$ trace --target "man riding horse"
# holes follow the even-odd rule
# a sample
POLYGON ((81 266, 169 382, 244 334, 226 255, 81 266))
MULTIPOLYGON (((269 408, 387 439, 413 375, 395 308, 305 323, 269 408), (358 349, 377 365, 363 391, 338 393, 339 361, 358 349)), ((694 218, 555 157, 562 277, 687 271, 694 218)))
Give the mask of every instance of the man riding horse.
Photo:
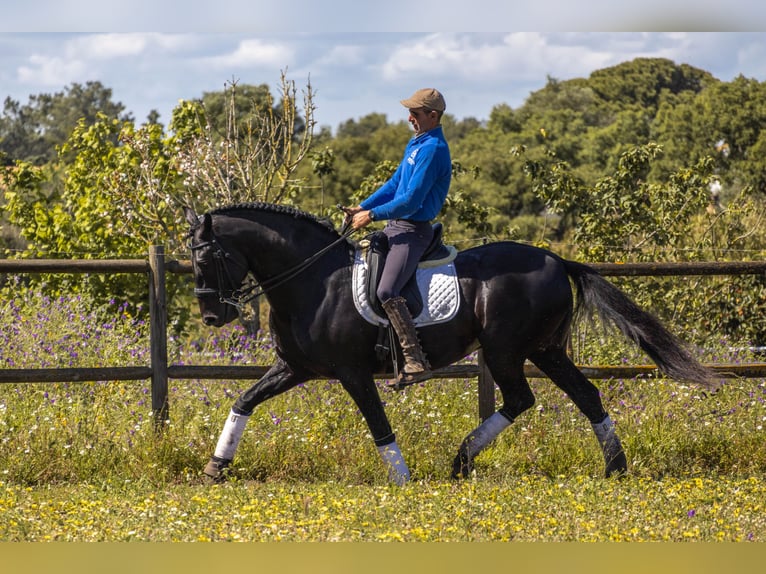
POLYGON ((398 375, 397 385, 401 387, 427 379, 431 376, 430 366, 419 341, 412 315, 401 293, 402 289, 415 272, 420 259, 433 237, 432 221, 441 210, 446 199, 451 179, 451 156, 440 124, 446 105, 442 94, 434 88, 425 88, 417 91, 408 99, 400 101, 409 111, 409 121, 415 133, 406 146, 403 159, 391 178, 357 206, 344 208, 353 229, 360 229, 375 221, 388 220, 383 231, 389 241, 389 250, 376 293, 398 337, 404 359, 404 365, 398 375))

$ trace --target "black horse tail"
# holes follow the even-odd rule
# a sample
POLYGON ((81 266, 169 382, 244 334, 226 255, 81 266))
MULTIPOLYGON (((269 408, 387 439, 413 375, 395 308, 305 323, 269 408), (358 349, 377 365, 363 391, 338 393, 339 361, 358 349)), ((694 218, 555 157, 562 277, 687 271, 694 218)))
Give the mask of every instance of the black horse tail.
POLYGON ((682 342, 665 327, 654 315, 642 309, 624 293, 605 279, 594 269, 584 264, 564 260, 564 266, 575 285, 577 294, 575 312, 575 318, 587 317, 592 318, 595 312, 604 322, 613 324, 629 339, 638 345, 666 375, 675 380, 692 383, 713 391, 720 387, 721 383, 712 370, 702 365, 691 355, 682 342))

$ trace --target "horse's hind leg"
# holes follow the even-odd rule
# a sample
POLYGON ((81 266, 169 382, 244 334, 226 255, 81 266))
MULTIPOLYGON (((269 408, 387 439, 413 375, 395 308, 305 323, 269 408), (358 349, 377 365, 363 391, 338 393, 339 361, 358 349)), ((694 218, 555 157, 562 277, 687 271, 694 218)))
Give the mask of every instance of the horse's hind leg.
POLYGON ((485 348, 484 352, 486 364, 502 394, 503 400, 503 406, 484 421, 463 439, 453 463, 451 478, 467 478, 473 470, 473 462, 476 456, 487 446, 506 428, 512 423, 517 416, 532 406, 535 400, 524 374, 523 360, 512 360, 497 353, 489 352, 485 348))
POLYGON ((616 433, 615 427, 608 414, 604 409, 598 390, 583 374, 574 364, 563 349, 557 348, 553 348, 535 353, 530 358, 553 382, 567 394, 579 409, 589 420, 602 450, 606 466, 605 471, 606 476, 621 475, 627 471, 627 461, 619 438, 616 433))

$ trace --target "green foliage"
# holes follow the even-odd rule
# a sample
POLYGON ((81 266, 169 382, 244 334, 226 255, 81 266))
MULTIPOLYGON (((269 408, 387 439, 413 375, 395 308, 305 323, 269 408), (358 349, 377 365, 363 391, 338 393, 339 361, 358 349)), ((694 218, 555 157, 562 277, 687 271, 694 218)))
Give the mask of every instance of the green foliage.
POLYGON ((655 109, 667 94, 678 94, 684 92, 699 92, 716 80, 708 73, 685 64, 678 65, 670 60, 662 58, 637 58, 632 61, 592 72, 587 85, 603 100, 624 105, 636 105, 645 109, 655 109))
MULTIPOLYGON (((296 185, 291 175, 309 150, 313 123, 310 85, 305 96, 306 119, 299 121, 295 105, 295 86, 282 75, 282 101, 273 107, 270 95, 231 85, 221 99, 207 93, 213 113, 212 120, 202 102, 181 102, 175 110, 169 135, 158 122, 140 126, 99 113, 93 118, 81 118, 59 150, 58 163, 39 168, 25 161, 3 175, 8 222, 17 227, 30 246, 25 256, 93 258, 145 257, 150 245, 164 245, 169 253, 184 253, 187 224, 181 213, 184 206, 193 206, 200 212, 225 204, 259 200, 272 201, 295 200, 296 185), (62 174, 60 182, 49 177, 51 173, 62 174), (297 128, 304 132, 296 144, 297 128), (225 113, 224 131, 220 124, 225 113), (251 105, 243 112, 240 106, 251 105)), ((107 299, 114 293, 121 293, 135 301, 146 301, 146 279, 135 275, 92 275, 80 278, 63 275, 29 279, 32 284, 42 281, 57 295, 66 288, 87 291, 96 298, 107 299)), ((168 302, 178 330, 183 327, 188 316, 188 299, 177 294, 189 291, 182 277, 168 276, 168 302)))
POLYGON ((124 121, 132 121, 132 115, 124 113, 124 105, 112 102, 112 91, 98 82, 88 82, 84 85, 74 83, 58 93, 31 95, 28 104, 23 105, 19 102, 6 98, 0 122, 0 158, 4 157, 5 165, 13 165, 17 160, 39 165, 54 161, 57 156, 56 148, 65 141, 78 122, 83 121, 87 124, 95 122, 98 114, 124 121))
POLYGON ((647 183, 646 178, 651 160, 661 153, 661 146, 651 143, 621 154, 616 172, 597 181, 591 189, 572 175, 566 163, 558 160, 551 154, 552 163, 548 166, 532 160, 525 165, 526 171, 536 183, 535 190, 555 212, 577 217, 574 239, 581 248, 584 256, 590 261, 603 261, 607 255, 625 260, 663 260, 665 247, 678 245, 681 238, 688 236, 693 219, 709 202, 711 159, 705 158, 694 167, 672 174, 665 183, 647 183))
MULTIPOLYGON (((533 181, 535 190, 551 209, 574 220, 573 239, 584 259, 591 261, 651 261, 724 260, 743 253, 758 252, 766 240, 762 223, 766 210, 766 206, 747 189, 723 208, 711 204, 710 185, 716 178, 712 174, 713 158, 705 157, 692 166, 670 174, 666 182, 650 183, 645 179, 653 161, 663 151, 659 145, 651 143, 624 153, 620 158, 616 172, 599 180, 591 188, 574 176, 568 165, 549 152, 546 161, 526 160, 525 170, 533 181)), ((658 278, 644 280, 631 289, 637 301, 669 319, 685 318, 696 330, 697 339, 707 339, 709 332, 739 338, 761 345, 766 339, 766 282, 759 276, 737 280, 693 280, 695 297, 690 297, 690 285, 679 282, 670 285, 658 278)))
POLYGON ((725 186, 725 192, 730 193, 748 185, 762 192, 764 188, 764 155, 758 152, 763 149, 764 129, 766 125, 766 84, 740 76, 731 82, 715 82, 692 98, 688 97, 671 104, 663 105, 653 128, 654 136, 667 149, 666 158, 653 167, 653 176, 659 177, 689 162, 694 162, 705 156, 712 156, 715 162, 714 167, 725 186))
POLYGON ((322 176, 333 174, 335 170, 335 154, 331 148, 326 147, 322 150, 313 152, 310 154, 312 161, 312 169, 315 174, 322 176))
POLYGON ((492 209, 474 200, 463 184, 463 177, 468 176, 475 181, 480 175, 480 169, 475 166, 467 170, 460 162, 453 160, 452 165, 452 177, 451 188, 444 206, 442 215, 440 217, 444 222, 446 234, 452 237, 459 237, 469 232, 477 233, 485 236, 491 232, 488 220, 492 212, 492 209))
MULTIPOLYGON (((168 191, 177 177, 171 165, 162 140, 162 130, 158 124, 148 124, 136 130, 131 122, 125 122, 99 114, 94 123, 79 122, 68 140, 61 148, 61 157, 73 157, 69 165, 59 164, 56 168, 64 174, 62 185, 50 192, 45 169, 21 162, 11 173, 6 193, 7 211, 10 221, 19 228, 31 247, 23 255, 47 258, 121 258, 146 257, 149 245, 165 243, 169 237, 179 237, 180 231, 168 191)), ((80 276, 63 274, 44 274, 27 279, 30 286, 44 284, 51 295, 73 292, 89 293, 96 300, 108 301, 115 293, 121 293, 135 304, 145 307, 148 291, 146 278, 139 275, 119 274, 97 274, 80 276)), ((185 302, 178 306, 175 295, 183 279, 169 276, 168 281, 170 308, 181 324, 188 313, 185 302)))
MULTIPOLYGON (((3 171, 0 175, 0 181, 5 189, 4 197, 6 210, 5 215, 12 214, 13 222, 22 228, 32 230, 32 233, 38 233, 38 228, 46 225, 45 217, 48 211, 43 209, 49 197, 43 190, 43 183, 49 179, 46 170, 28 163, 21 163, 14 168, 3 171)), ((40 234, 45 233, 41 229, 40 234)))

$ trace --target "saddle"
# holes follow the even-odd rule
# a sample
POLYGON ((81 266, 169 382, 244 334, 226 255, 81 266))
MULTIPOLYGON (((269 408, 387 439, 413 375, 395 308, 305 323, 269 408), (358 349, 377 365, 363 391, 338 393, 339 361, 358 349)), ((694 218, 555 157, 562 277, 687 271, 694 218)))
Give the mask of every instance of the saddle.
MULTIPOLYGON (((377 288, 389 249, 388 238, 381 230, 369 234, 362 240, 361 245, 366 248, 367 278, 366 282, 368 299, 373 310, 379 315, 385 317, 385 312, 377 295, 377 288)), ((420 259, 419 267, 432 267, 444 264, 454 259, 456 252, 455 247, 444 245, 443 240, 443 224, 436 222, 433 226, 433 238, 420 259)), ((409 278, 400 295, 405 299, 412 317, 417 317, 423 309, 424 303, 417 282, 415 274, 409 278)))

